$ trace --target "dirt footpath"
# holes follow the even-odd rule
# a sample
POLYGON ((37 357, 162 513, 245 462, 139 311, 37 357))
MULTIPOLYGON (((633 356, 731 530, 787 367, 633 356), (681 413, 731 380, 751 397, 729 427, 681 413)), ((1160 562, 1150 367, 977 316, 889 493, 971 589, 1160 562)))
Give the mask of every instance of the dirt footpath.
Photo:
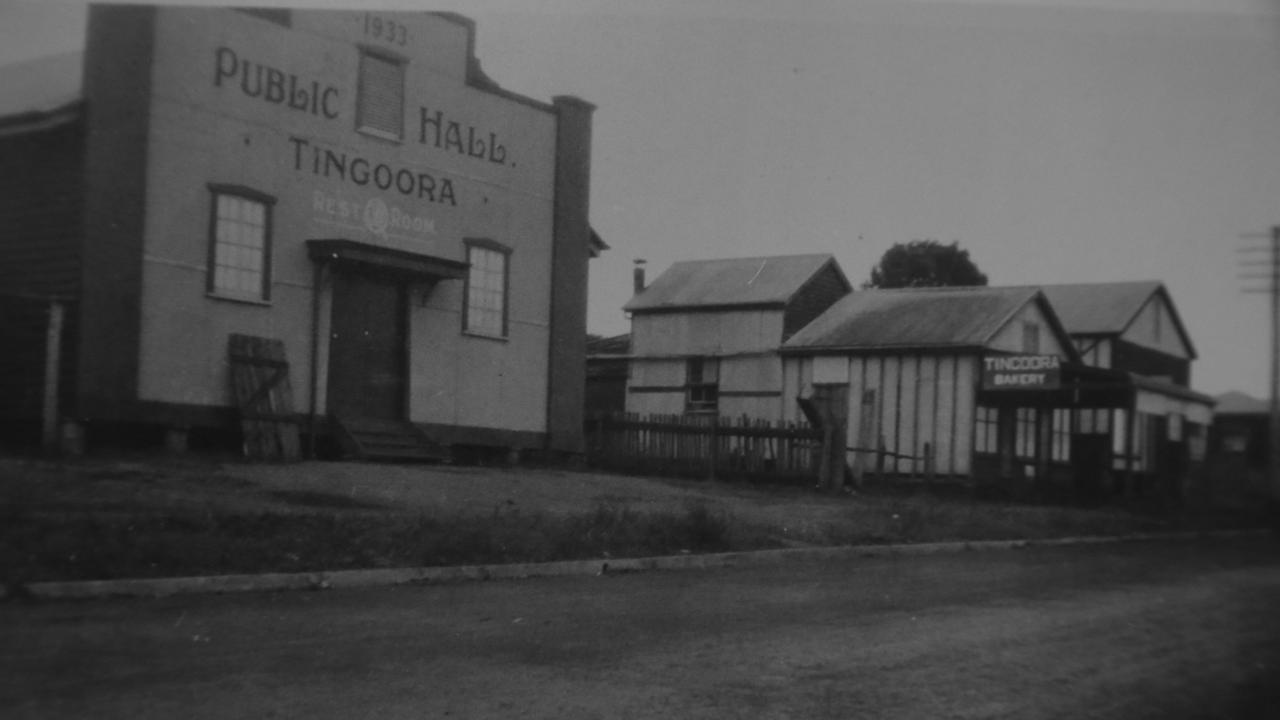
POLYGON ((1280 552, 1271 540, 1086 546, 700 572, 680 572, 359 591, 0 607, 0 714, 8 718, 359 718, 967 718, 1094 719, 1280 718, 1280 552))

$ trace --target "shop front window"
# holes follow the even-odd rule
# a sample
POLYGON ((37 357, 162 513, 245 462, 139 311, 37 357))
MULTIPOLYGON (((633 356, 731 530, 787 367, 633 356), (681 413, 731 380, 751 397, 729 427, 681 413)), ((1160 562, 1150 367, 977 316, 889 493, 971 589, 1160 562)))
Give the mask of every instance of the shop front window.
POLYGON ((1034 459, 1036 455, 1036 442, 1037 412, 1035 408, 1020 407, 1016 409, 1016 420, 1015 453, 1017 457, 1025 459, 1034 459))
POLYGON ((1056 462, 1068 462, 1070 458, 1071 420, 1072 410, 1065 408, 1055 408, 1052 415, 1052 434, 1051 459, 1056 462))
POLYGON ((998 452, 998 408, 983 406, 978 406, 976 416, 975 441, 975 452, 993 454, 998 452))

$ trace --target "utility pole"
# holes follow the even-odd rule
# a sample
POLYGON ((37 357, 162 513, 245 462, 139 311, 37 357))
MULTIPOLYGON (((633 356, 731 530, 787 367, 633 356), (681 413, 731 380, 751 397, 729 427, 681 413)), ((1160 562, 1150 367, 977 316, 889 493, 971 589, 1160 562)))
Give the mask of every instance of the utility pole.
MULTIPOLYGON (((1268 430, 1268 462, 1267 475, 1269 494, 1269 510, 1274 529, 1280 530, 1280 226, 1274 226, 1268 234, 1248 234, 1240 237, 1250 239, 1268 239, 1268 245, 1244 248, 1245 251, 1266 251, 1267 273, 1241 276, 1247 280, 1266 280, 1266 288, 1246 288, 1244 292, 1266 292, 1270 298, 1270 328, 1271 338, 1269 419, 1268 430)), ((1256 266, 1258 262, 1249 262, 1249 266, 1256 266)))

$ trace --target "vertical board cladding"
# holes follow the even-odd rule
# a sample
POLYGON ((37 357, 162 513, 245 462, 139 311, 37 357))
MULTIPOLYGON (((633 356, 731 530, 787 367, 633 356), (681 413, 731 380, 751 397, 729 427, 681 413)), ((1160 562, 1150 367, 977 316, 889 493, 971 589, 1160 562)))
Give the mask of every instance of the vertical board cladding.
MULTIPOLYGON (((142 261, 148 189, 154 185, 147 178, 149 124, 148 99, 151 94, 156 8, 137 6, 94 6, 90 7, 83 79, 84 102, 88 106, 84 174, 86 191, 82 240, 79 331, 77 341, 77 414, 107 421, 131 418, 138 395, 140 307, 143 300, 142 261)), ((172 345, 189 352, 180 341, 172 345)))
POLYGON ((955 441, 956 455, 954 473, 964 475, 971 473, 971 463, 974 444, 974 427, 976 415, 976 399, 980 377, 978 369, 979 358, 970 355, 956 356, 955 375, 955 441))
MULTIPOLYGON (((883 397, 881 408, 880 435, 883 439, 886 449, 891 452, 901 452, 900 443, 901 362, 899 356, 881 356, 880 361, 880 381, 883 397)), ((897 465, 896 461, 891 457, 886 459, 885 468, 890 471, 896 470, 897 465)))
MULTIPOLYGON (((554 107, 469 83, 472 26, 461 19, 436 14, 293 11, 291 28, 242 12, 219 8, 161 8, 155 12, 154 61, 135 70, 149 79, 146 153, 146 228, 139 228, 142 304, 138 395, 143 400, 201 406, 230 404, 223 348, 230 332, 277 338, 285 343, 300 407, 309 405, 309 359, 315 354, 321 373, 326 369, 327 333, 312 347, 312 293, 328 308, 328 287, 312 288, 314 267, 307 253, 306 240, 336 238, 458 262, 468 262, 466 239, 481 239, 508 250, 506 334, 495 338, 463 331, 463 280, 408 279, 408 420, 547 434, 549 381, 576 403, 570 445, 581 436, 581 349, 567 341, 553 350, 553 314, 564 314, 563 334, 578 326, 585 298, 585 168, 557 169, 558 117, 554 107), (242 188, 271 198, 270 293, 264 302, 237 301, 208 292, 212 184, 242 188), (403 135, 358 127, 359 66, 365 51, 401 64, 404 76, 403 135), (564 171, 581 207, 562 208, 572 219, 557 218, 557 174, 564 171), (553 283, 563 283, 565 293, 553 301, 553 283)), ((577 117, 578 146, 569 162, 582 166, 589 135, 577 117)))
MULTIPOLYGON (((927 452, 932 456, 935 470, 938 466, 937 459, 937 399, 940 389, 937 380, 937 371, 938 357, 931 355, 917 356, 917 401, 915 411, 917 420, 916 425, 916 455, 923 456, 927 452)), ((925 464, 922 460, 916 466, 921 472, 926 468, 925 464)))
POLYGON ((919 419, 917 410, 918 402, 919 355, 904 355, 896 358, 899 369, 900 386, 899 413, 896 447, 898 452, 908 457, 899 457, 896 466, 899 472, 910 473, 916 469, 916 458, 919 449, 917 443, 917 426, 919 419))
POLYGON ((782 363, 783 394, 781 402, 783 420, 790 422, 796 422, 802 418, 802 414, 796 400, 801 395, 800 368, 802 358, 795 356, 785 356, 782 363))
POLYGON ((77 118, 48 129, 0 137, 0 166, 6 170, 0 174, 0 295, 17 295, 37 297, 74 297, 80 287, 80 239, 83 231, 84 165, 83 153, 85 126, 82 119, 77 118))
POLYGON ((783 342, 819 316, 833 304, 851 291, 849 284, 832 260, 810 279, 795 295, 785 308, 782 335, 783 342))
MULTIPOLYGON (((866 381, 866 358, 859 356, 848 357, 849 394, 849 410, 846 431, 846 448, 862 448, 863 431, 862 426, 863 416, 862 405, 867 388, 866 381)), ((859 455, 856 451, 849 451, 846 460, 850 465, 854 465, 859 455)))
POLYGON ((958 390, 955 383, 956 373, 956 360, 954 356, 946 355, 935 358, 936 376, 936 387, 935 422, 937 427, 935 453, 938 473, 948 475, 957 473, 957 454, 964 445, 957 436, 956 410, 957 406, 955 397, 958 390))

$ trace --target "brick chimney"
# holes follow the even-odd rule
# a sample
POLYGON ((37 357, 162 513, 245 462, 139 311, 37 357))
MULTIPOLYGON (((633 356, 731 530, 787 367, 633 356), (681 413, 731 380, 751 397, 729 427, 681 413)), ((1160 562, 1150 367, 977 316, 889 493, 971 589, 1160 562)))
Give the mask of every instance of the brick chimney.
POLYGON ((645 266, 646 260, 642 259, 634 259, 633 282, 633 286, 634 294, 639 295, 645 288, 646 284, 645 271, 645 266))

